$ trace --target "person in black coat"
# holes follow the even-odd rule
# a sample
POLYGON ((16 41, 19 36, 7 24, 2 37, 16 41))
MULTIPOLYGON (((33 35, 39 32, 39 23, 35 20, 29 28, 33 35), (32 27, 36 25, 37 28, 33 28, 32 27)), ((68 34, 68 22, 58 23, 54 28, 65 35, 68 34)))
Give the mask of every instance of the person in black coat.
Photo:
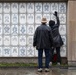
POLYGON ((53 48, 50 53, 51 53, 52 57, 51 55, 51 59, 50 66, 52 63, 53 58, 54 50, 56 50, 57 58, 57 64, 59 64, 60 66, 61 62, 60 49, 60 48, 63 44, 63 42, 60 34, 59 33, 59 29, 60 23, 58 15, 59 14, 55 11, 54 15, 56 18, 57 23, 55 25, 55 21, 51 20, 49 22, 49 26, 51 27, 53 35, 53 40, 54 44, 53 42, 53 48))
POLYGON ((49 52, 50 50, 53 38, 52 37, 52 32, 50 27, 46 25, 48 24, 46 24, 47 22, 46 18, 42 18, 41 24, 42 23, 40 26, 38 26, 35 32, 33 40, 33 46, 36 47, 37 51, 38 49, 38 71, 41 72, 42 72, 43 65, 42 63, 43 49, 45 53, 45 71, 49 71, 49 68, 50 56, 49 52))

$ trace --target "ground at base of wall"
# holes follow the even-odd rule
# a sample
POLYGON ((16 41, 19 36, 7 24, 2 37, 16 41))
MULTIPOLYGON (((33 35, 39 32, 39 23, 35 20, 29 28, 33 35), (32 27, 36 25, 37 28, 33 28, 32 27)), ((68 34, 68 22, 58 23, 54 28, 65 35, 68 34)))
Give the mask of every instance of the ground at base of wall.
MULTIPOLYGON (((29 64, 25 63, 0 63, 0 68, 11 68, 9 67, 13 68, 17 68, 24 67, 22 68, 33 67, 31 68, 36 67, 37 69, 38 64, 36 63, 27 63, 29 64)), ((69 65, 65 64, 61 64, 60 66, 55 63, 53 63, 52 66, 49 67, 67 67, 69 65)), ((45 65, 44 63, 43 66, 45 65)))

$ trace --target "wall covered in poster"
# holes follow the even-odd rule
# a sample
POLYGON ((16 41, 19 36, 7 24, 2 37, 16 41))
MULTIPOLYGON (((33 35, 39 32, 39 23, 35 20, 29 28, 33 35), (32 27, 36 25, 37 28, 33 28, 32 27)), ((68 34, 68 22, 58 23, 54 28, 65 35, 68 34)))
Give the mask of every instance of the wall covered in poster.
MULTIPOLYGON (((57 2, 53 3, 49 3, 43 2, 45 3, 0 3, 0 57, 37 57, 37 51, 32 45, 33 41, 33 37, 35 29, 41 24, 41 21, 42 17, 46 17, 49 23, 49 21, 50 19, 55 20, 55 17, 53 15, 54 11, 58 11, 59 15, 60 22, 60 26, 59 31, 61 35, 64 42, 64 46, 61 49, 61 55, 62 57, 66 57, 66 9, 67 11, 66 7, 66 3, 65 2, 59 3, 57 2)), ((46 24, 48 25, 48 23, 46 24)))

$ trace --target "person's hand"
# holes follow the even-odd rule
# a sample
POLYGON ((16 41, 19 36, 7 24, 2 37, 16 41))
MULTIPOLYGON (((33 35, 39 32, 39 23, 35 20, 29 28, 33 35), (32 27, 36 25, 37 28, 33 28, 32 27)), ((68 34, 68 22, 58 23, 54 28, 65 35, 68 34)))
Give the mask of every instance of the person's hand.
POLYGON ((55 11, 54 14, 56 17, 58 15, 57 11, 55 11))

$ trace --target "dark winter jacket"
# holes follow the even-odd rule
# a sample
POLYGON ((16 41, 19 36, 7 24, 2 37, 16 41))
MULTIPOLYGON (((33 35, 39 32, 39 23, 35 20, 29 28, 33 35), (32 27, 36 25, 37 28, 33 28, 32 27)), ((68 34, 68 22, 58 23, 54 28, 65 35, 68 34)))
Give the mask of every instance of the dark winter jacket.
POLYGON ((59 29, 60 23, 59 18, 60 17, 56 16, 57 23, 55 25, 54 22, 49 22, 49 26, 50 26, 52 30, 53 38, 54 45, 52 46, 56 47, 59 47, 63 45, 63 42, 60 34, 59 33, 59 29), (54 24, 54 25, 53 26, 53 24, 54 24))
POLYGON ((44 25, 42 24, 41 26, 37 27, 37 28, 35 32, 33 42, 33 46, 36 46, 37 49, 50 49, 51 48, 52 40, 53 39, 52 36, 51 28, 45 24, 44 25))

